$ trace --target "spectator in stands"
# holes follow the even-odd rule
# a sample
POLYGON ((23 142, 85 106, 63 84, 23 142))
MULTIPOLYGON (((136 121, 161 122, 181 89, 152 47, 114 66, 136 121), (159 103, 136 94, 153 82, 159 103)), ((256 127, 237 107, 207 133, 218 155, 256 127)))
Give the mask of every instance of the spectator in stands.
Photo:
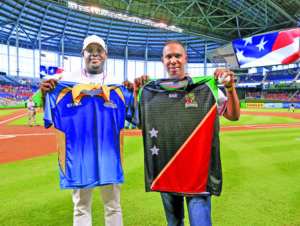
POLYGON ((36 119, 36 112, 35 110, 36 104, 32 99, 32 97, 29 97, 29 102, 28 100, 26 107, 27 105, 28 113, 28 125, 29 127, 33 126, 31 124, 31 119, 33 119, 35 127, 36 126, 38 126, 36 119))

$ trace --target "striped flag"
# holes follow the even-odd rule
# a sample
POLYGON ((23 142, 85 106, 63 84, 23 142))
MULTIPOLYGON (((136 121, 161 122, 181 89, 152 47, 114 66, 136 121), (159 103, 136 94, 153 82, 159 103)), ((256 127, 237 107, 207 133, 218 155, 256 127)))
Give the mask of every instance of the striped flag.
POLYGON ((233 46, 240 66, 242 68, 255 67, 272 65, 285 64, 296 63, 300 62, 299 57, 300 28, 279 32, 277 32, 260 35, 232 41, 233 46))

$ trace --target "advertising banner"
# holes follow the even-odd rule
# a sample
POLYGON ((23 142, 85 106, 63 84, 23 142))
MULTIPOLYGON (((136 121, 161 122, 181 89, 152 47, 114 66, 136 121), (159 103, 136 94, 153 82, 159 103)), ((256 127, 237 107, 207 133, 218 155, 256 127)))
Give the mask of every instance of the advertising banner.
POLYGON ((283 108, 283 103, 265 103, 264 106, 264 108, 283 108))
POLYGON ((246 108, 264 108, 264 103, 246 103, 246 108))
MULTIPOLYGON (((290 108, 290 107, 292 103, 283 103, 283 108, 290 108)), ((295 107, 296 108, 300 108, 300 103, 293 103, 295 107)))

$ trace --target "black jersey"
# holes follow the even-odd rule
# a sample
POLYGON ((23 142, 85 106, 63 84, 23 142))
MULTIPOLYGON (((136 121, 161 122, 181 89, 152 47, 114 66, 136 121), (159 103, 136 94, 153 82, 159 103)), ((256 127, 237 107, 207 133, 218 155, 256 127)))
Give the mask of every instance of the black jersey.
POLYGON ((218 95, 218 90, 217 83, 213 76, 205 76, 196 78, 186 77, 182 80, 174 79, 165 79, 150 81, 140 90, 137 102, 133 123, 141 125, 143 134, 145 169, 145 181, 146 191, 156 191, 167 192, 189 196, 196 196, 205 194, 220 195, 222 187, 222 175, 220 155, 219 130, 219 117, 217 105, 218 95), (184 80, 187 81, 185 85, 180 85, 184 80))

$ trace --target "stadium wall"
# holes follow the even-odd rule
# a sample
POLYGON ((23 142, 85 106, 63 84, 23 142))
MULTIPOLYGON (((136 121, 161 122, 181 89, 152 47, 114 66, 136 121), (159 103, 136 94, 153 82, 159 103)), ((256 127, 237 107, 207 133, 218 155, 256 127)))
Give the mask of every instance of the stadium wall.
MULTIPOLYGON (((292 103, 288 103, 284 102, 282 103, 241 103, 241 108, 290 108, 291 104, 292 103)), ((300 103, 294 103, 295 107, 296 108, 300 108, 300 103)))

